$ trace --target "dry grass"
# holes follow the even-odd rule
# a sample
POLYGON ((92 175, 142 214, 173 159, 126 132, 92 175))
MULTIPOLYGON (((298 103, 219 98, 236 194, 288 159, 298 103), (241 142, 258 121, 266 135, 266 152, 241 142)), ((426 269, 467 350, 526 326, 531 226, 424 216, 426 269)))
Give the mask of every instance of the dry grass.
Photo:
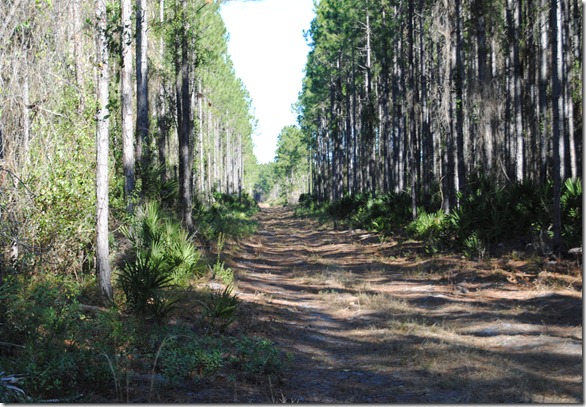
POLYGON ((271 239, 271 253, 277 253, 276 245, 304 260, 298 265, 287 267, 287 259, 261 253, 257 263, 259 268, 266 259, 272 264, 282 260, 283 267, 271 276, 255 273, 248 284, 252 292, 260 290, 258 280, 263 281, 282 297, 278 303, 267 296, 266 301, 277 322, 261 326, 300 358, 292 374, 297 380, 282 394, 308 402, 363 401, 376 394, 380 401, 392 403, 414 403, 582 402, 582 365, 581 274, 571 263, 548 264, 546 260, 519 252, 512 252, 499 258, 485 258, 481 261, 470 261, 457 256, 424 256, 418 242, 371 241, 358 243, 347 234, 325 229, 319 233, 305 221, 291 220, 286 230, 276 229, 271 239), (311 242, 292 247, 288 239, 293 230, 296 235, 311 235, 311 242), (285 303, 294 310, 290 313, 278 307, 285 303))

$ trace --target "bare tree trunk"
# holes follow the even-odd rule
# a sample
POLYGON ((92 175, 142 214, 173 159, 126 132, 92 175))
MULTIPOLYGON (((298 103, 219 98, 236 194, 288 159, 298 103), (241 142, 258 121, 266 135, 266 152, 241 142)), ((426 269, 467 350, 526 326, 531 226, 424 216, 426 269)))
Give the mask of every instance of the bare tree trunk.
POLYGON ((546 12, 548 0, 542 0, 541 8, 544 10, 541 12, 540 25, 542 26, 540 40, 539 91, 539 113, 540 135, 539 139, 540 157, 540 164, 539 179, 541 184, 545 184, 547 177, 548 136, 548 111, 549 97, 547 93, 550 75, 549 73, 548 54, 550 43, 548 36, 548 17, 546 12))
POLYGON ((359 190, 358 181, 358 151, 357 146, 360 139, 357 133, 358 126, 357 125, 357 93, 356 78, 355 55, 355 48, 352 44, 352 135, 353 139, 352 154, 352 194, 357 194, 359 190))
POLYGON ((198 84, 197 100, 198 106, 198 130, 199 152, 199 182, 200 194, 205 195, 206 189, 204 183, 204 139, 203 124, 204 126, 203 117, 203 92, 201 79, 199 79, 198 84))
POLYGON ((456 114, 456 149, 457 171, 456 173, 457 179, 456 187, 458 192, 464 192, 466 185, 466 164, 464 152, 464 88, 464 54, 462 20, 461 0, 455 0, 454 4, 455 6, 456 43, 455 52, 455 80, 456 102, 454 107, 456 114))
POLYGON ((413 21, 415 17, 414 12, 414 2, 410 1, 408 7, 407 28, 407 36, 409 61, 408 76, 408 110, 409 118, 408 141, 408 160, 410 180, 411 204, 412 217, 414 220, 417 216, 417 167, 418 155, 416 151, 417 137, 417 129, 415 107, 418 103, 418 92, 415 81, 415 76, 416 64, 414 50, 415 45, 414 34, 414 26, 413 21))
POLYGON ((132 67, 132 60, 131 43, 132 39, 131 20, 131 0, 122 0, 121 7, 122 30, 121 43, 122 62, 121 79, 121 110, 123 153, 124 185, 124 194, 127 206, 127 210, 130 215, 133 211, 133 206, 131 198, 134 190, 135 151, 134 150, 134 122, 132 102, 133 98, 132 67))
POLYGON ((242 135, 239 131, 238 138, 238 195, 240 202, 242 198, 242 193, 244 178, 244 169, 243 156, 242 139, 242 135))
MULTIPOLYGON (((190 160, 190 133, 192 126, 189 124, 192 119, 191 109, 190 86, 190 76, 188 46, 186 21, 182 21, 183 26, 179 45, 180 49, 180 58, 176 63, 177 77, 176 88, 177 98, 179 149, 179 184, 181 216, 184 225, 189 231, 193 231, 192 206, 192 190, 190 160)), ((184 11, 187 9, 187 0, 182 0, 181 5, 184 11)))
POLYGON ((513 129, 515 137, 516 164, 516 179, 519 183, 523 180, 525 171, 524 148, 523 129, 523 105, 521 91, 521 81, 522 75, 519 51, 520 43, 521 11, 521 6, 520 1, 515 1, 513 10, 510 11, 513 13, 512 29, 513 33, 513 85, 514 123, 513 129))
POLYGON ((82 38, 81 34, 82 30, 82 22, 80 14, 80 4, 82 0, 73 0, 71 4, 73 17, 73 47, 75 66, 75 70, 76 84, 79 89, 79 99, 78 112, 82 112, 85 108, 84 83, 84 72, 82 60, 82 38))
POLYGON ((148 100, 148 75, 147 54, 148 50, 147 29, 147 4, 146 0, 137 0, 136 7, 136 65, 137 87, 137 93, 136 142, 136 156, 141 164, 141 170, 140 174, 143 182, 142 187, 143 192, 146 188, 145 182, 149 160, 149 144, 148 139, 149 135, 148 100))
MULTIPOLYGON (((161 184, 165 183, 167 179, 167 151, 166 147, 169 136, 169 124, 165 86, 163 79, 159 85, 158 104, 158 123, 159 133, 157 142, 159 163, 161 167, 161 184)), ((165 18, 164 10, 165 0, 159 0, 159 20, 161 24, 164 24, 165 18)), ((161 61, 164 61, 165 47, 165 39, 161 37, 159 47, 159 56, 161 61)))
POLYGON ((563 37, 564 50, 563 48, 564 76, 563 86, 564 104, 564 110, 565 134, 568 166, 567 177, 574 179, 578 176, 578 158, 576 149, 574 129, 574 105, 572 95, 572 83, 574 82, 573 69, 574 59, 576 56, 572 50, 580 47, 579 43, 571 48, 573 37, 570 30, 574 27, 571 23, 570 2, 562 2, 562 22, 563 32, 559 34, 563 37))
POLYGON ((429 123, 428 98, 428 61, 429 57, 426 53, 424 36, 425 32, 424 25, 424 0, 420 0, 418 13, 419 15, 419 36, 420 58, 421 94, 421 129, 420 133, 421 155, 423 160, 422 165, 422 170, 421 179, 425 196, 425 200, 429 200, 431 192, 432 176, 432 167, 434 151, 433 150, 432 141, 429 123))
POLYGON ((28 164, 30 160, 30 150, 31 128, 31 119, 30 98, 29 79, 28 56, 28 52, 25 48, 24 52, 23 73, 22 96, 23 132, 22 149, 21 164, 28 164))
POLYGON ((107 302, 111 302, 113 297, 111 282, 111 272, 109 260, 108 228, 109 208, 108 185, 109 124, 108 100, 109 96, 108 84, 109 80, 108 42, 106 37, 107 21, 106 0, 96 0, 95 4, 96 8, 97 31, 96 36, 97 62, 98 69, 97 74, 97 95, 98 103, 96 135, 96 196, 97 200, 96 245, 96 260, 98 281, 102 296, 107 302))
POLYGON ((225 181, 225 191, 228 195, 232 192, 230 186, 230 176, 231 170, 230 166, 231 160, 231 131, 226 129, 226 133, 225 144, 226 142, 225 150, 223 155, 224 161, 224 173, 222 177, 225 181))
POLYGON ((561 190, 561 166, 563 165, 560 154, 560 140, 563 136, 561 129, 560 122, 562 120, 561 113, 563 109, 562 87, 561 80, 563 76, 561 29, 561 0, 551 0, 550 18, 551 36, 551 40, 552 92, 551 96, 552 106, 552 135, 553 157, 553 167, 552 171, 553 179, 553 239, 552 246, 554 253, 559 254, 561 246, 561 204, 560 200, 561 190))

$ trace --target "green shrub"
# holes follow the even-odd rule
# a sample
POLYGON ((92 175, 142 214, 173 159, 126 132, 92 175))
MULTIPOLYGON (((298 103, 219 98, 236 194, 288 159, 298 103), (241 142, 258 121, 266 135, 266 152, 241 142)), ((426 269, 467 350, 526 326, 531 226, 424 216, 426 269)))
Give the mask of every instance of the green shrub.
POLYGON ((298 202, 301 207, 308 209, 315 209, 319 207, 320 206, 317 200, 317 198, 314 194, 302 193, 299 198, 298 202))
POLYGON ((575 179, 577 180, 567 179, 563 186, 560 200, 562 213, 562 237, 569 248, 583 245, 582 244, 582 182, 580 178, 575 179))
POLYGON ((481 259, 483 258, 486 251, 486 248, 484 242, 478 238, 477 232, 473 232, 469 237, 464 240, 463 245, 463 252, 464 256, 470 259, 476 258, 481 259))
POLYGON ((237 366, 252 375, 274 375, 280 373, 285 370, 292 356, 288 354, 283 354, 270 340, 253 337, 253 338, 244 337, 239 339, 232 339, 236 347, 234 362, 237 366))
POLYGON ((225 263, 218 261, 214 265, 212 269, 212 278, 221 280, 223 284, 228 285, 233 284, 234 280, 234 273, 232 269, 228 267, 225 267, 225 263))
MULTIPOLYGON (((551 235, 553 214, 552 210, 553 190, 551 180, 542 186, 529 181, 518 183, 499 183, 480 173, 474 173, 468 178, 466 190, 458 195, 458 206, 447 214, 440 210, 439 186, 431 185, 426 195, 429 201, 421 202, 422 208, 418 208, 418 217, 412 221, 410 194, 404 191, 373 197, 369 194, 347 195, 338 201, 317 205, 315 198, 308 195, 300 198, 300 207, 296 211, 297 216, 326 211, 330 218, 349 227, 372 230, 386 234, 406 228, 407 233, 424 240, 427 251, 431 253, 447 249, 461 250, 469 257, 482 257, 491 245, 508 240, 515 240, 527 242, 534 241, 536 236, 551 235)), ((574 181, 569 179, 564 182, 561 193, 562 236, 565 247, 574 247, 582 245, 582 184, 579 178, 574 181)))
POLYGON ((425 242, 427 252, 431 254, 440 251, 447 247, 446 242, 450 239, 447 235, 448 222, 448 218, 443 210, 440 210, 434 213, 428 213, 421 209, 419 209, 417 218, 408 225, 407 230, 410 233, 414 236, 421 239, 425 242))
POLYGON ((157 203, 150 202, 137 209, 137 214, 130 226, 122 229, 123 234, 129 239, 132 245, 132 249, 118 274, 124 291, 131 306, 141 312, 159 309, 160 313, 166 314, 170 311, 177 298, 165 297, 170 290, 164 290, 175 286, 183 287, 187 286, 192 278, 201 276, 202 272, 199 263, 201 254, 189 237, 188 233, 175 221, 163 211, 157 203), (147 307, 134 302, 139 297, 154 302, 147 307), (128 291, 138 289, 142 284, 142 289, 148 290, 142 295, 128 291), (153 296, 152 290, 156 291, 157 295, 153 296))
POLYGON ((127 304, 136 312, 142 315, 161 318, 166 316, 175 308, 176 304, 182 297, 172 294, 169 289, 174 288, 173 279, 170 273, 170 269, 165 267, 161 258, 153 258, 150 251, 143 253, 138 253, 136 257, 133 261, 126 262, 122 268, 118 273, 118 280, 125 295, 127 304))
POLYGON ((214 202, 208 207, 198 201, 194 205, 193 217, 195 222, 198 226, 198 234, 203 241, 211 242, 217 239, 221 234, 231 238, 241 238, 253 234, 256 229, 256 222, 251 220, 251 216, 255 214, 258 210, 258 206, 255 201, 246 194, 243 193, 241 197, 216 192, 214 195, 214 202))
POLYGON ((95 356, 90 347, 79 345, 87 324, 76 298, 78 294, 74 280, 66 276, 56 276, 48 273, 43 275, 21 276, 5 282, 10 288, 5 290, 6 300, 2 307, 2 324, 0 328, 3 341, 10 344, 11 352, 1 354, 0 364, 7 370, 18 372, 22 379, 19 385, 32 400, 57 397, 63 399, 72 396, 77 386, 89 381, 95 371, 91 364, 95 356))
POLYGON ((202 315, 204 320, 205 325, 209 332, 213 333, 218 332, 224 332, 226 328, 236 320, 236 312, 240 303, 240 302, 236 295, 232 293, 232 286, 228 286, 223 290, 213 290, 199 303, 203 306, 203 311, 202 315))
POLYGON ((159 356, 158 363, 161 367, 161 372, 170 384, 176 384, 185 379, 190 379, 196 381, 208 376, 211 376, 219 372, 226 363, 226 349, 221 339, 216 340, 209 337, 198 338, 191 335, 186 336, 182 335, 172 338, 163 345, 159 356))

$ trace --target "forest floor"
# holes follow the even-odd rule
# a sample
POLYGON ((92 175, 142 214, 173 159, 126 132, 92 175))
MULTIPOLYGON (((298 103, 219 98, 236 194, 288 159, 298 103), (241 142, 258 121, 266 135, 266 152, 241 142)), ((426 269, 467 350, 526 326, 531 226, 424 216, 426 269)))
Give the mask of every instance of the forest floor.
MULTIPOLYGON (((224 373, 195 384, 186 382, 180 386, 162 391, 156 398, 166 402, 195 403, 504 403, 521 402, 548 403, 583 403, 582 308, 582 269, 575 261, 550 261, 546 258, 503 248, 500 254, 474 262, 458 255, 427 255, 421 242, 396 238, 385 239, 362 230, 337 230, 330 224, 321 224, 315 219, 295 217, 293 208, 263 208, 256 216, 259 228, 254 236, 225 245, 222 261, 234 271, 236 292, 241 301, 237 322, 228 329, 227 335, 265 338, 291 357, 277 377, 261 375, 248 378, 224 373)), ((139 393, 146 393, 145 387, 138 386, 139 393)))
POLYGON ((582 314, 582 268, 575 262, 550 262, 546 259, 514 252, 480 261, 469 261, 460 256, 426 255, 420 242, 385 239, 361 230, 336 230, 330 225, 320 225, 316 220, 296 218, 291 208, 264 208, 256 215, 259 225, 256 235, 229 247, 224 260, 235 272, 238 295, 242 302, 237 330, 269 339, 293 357, 283 377, 275 383, 252 383, 232 389, 229 397, 218 389, 209 389, 212 401, 330 403, 380 403, 509 402, 583 403, 582 314))

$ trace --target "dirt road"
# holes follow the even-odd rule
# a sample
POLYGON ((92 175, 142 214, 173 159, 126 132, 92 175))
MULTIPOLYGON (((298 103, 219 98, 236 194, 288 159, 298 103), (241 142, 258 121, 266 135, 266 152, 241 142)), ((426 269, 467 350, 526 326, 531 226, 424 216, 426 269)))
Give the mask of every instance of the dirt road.
POLYGON ((242 316, 247 333, 266 337, 294 356, 283 382, 270 385, 270 398, 274 401, 323 403, 484 402, 582 402, 582 279, 578 266, 547 264, 536 258, 524 258, 518 254, 479 262, 471 262, 457 256, 427 256, 418 242, 385 240, 363 231, 335 230, 311 220, 295 218, 291 209, 267 208, 258 213, 259 228, 255 236, 229 248, 226 262, 235 272, 239 296, 243 301, 242 316))

